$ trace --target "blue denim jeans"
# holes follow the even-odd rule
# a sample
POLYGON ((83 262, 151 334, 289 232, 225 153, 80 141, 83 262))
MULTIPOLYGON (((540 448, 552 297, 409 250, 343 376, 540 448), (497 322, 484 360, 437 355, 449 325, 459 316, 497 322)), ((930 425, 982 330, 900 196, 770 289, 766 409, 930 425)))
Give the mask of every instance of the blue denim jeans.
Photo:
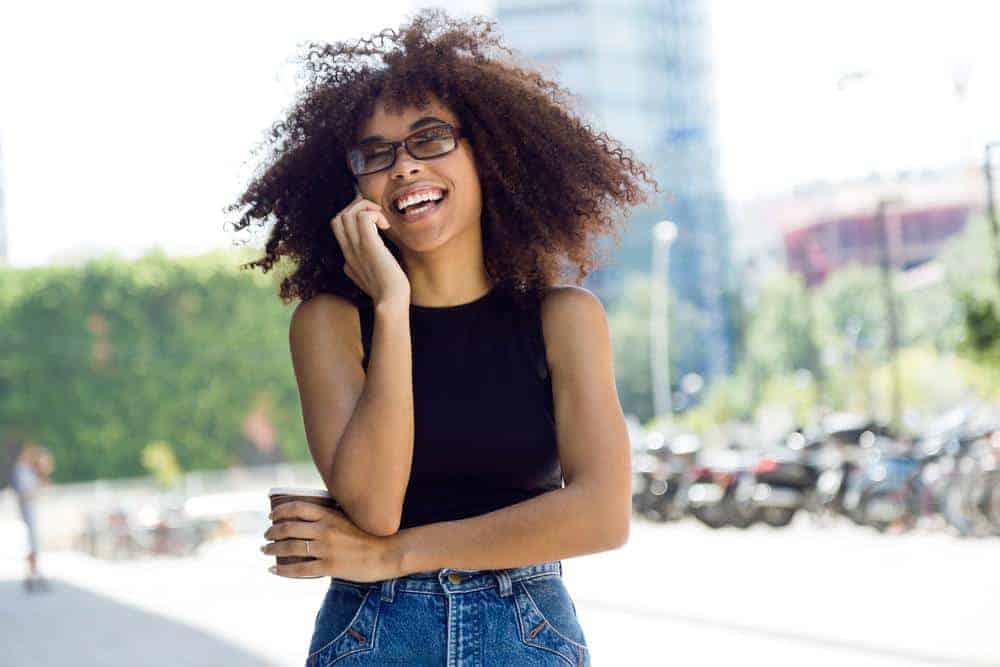
POLYGON ((571 598, 563 582, 561 561, 551 561, 530 566, 492 570, 463 570, 447 568, 367 583, 333 578, 316 617, 306 667, 370 665, 402 665, 436 667, 549 666, 590 667, 589 650, 571 598))

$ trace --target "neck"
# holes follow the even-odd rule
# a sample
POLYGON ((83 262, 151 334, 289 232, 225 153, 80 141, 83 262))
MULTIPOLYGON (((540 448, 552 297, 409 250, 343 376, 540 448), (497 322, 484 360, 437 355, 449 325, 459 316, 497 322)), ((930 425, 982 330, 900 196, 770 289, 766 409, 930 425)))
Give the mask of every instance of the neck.
POLYGON ((404 251, 405 268, 411 289, 411 303, 422 306, 435 307, 445 307, 467 303, 482 297, 493 287, 486 271, 480 234, 467 234, 463 239, 453 239, 462 242, 446 244, 432 251, 417 253, 404 251))
POLYGON ((437 307, 445 307, 467 303, 482 297, 492 288, 484 266, 480 266, 478 270, 461 270, 453 265, 451 266, 442 266, 436 270, 414 271, 409 275, 411 286, 411 303, 422 306, 437 307))

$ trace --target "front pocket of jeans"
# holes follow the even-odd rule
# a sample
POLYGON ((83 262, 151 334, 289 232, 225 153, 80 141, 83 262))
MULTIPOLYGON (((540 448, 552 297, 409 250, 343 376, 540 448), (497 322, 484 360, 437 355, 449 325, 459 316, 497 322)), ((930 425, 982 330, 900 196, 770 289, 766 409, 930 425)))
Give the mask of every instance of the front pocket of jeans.
POLYGON ((364 588, 333 581, 328 589, 317 615, 306 664, 310 667, 326 667, 349 655, 372 651, 380 603, 379 589, 373 588, 364 588))
POLYGON ((523 643, 531 647, 558 655, 571 666, 586 665, 588 648, 575 612, 575 606, 560 576, 553 574, 514 582, 513 586, 520 636, 523 643))

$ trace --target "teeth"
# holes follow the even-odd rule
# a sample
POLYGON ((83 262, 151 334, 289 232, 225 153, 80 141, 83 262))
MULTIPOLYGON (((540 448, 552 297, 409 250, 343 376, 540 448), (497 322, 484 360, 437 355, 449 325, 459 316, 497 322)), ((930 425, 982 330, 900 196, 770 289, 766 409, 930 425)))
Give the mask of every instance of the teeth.
POLYGON ((412 195, 396 201, 396 206, 398 210, 403 211, 409 206, 418 203, 426 201, 435 201, 443 198, 444 192, 436 189, 435 191, 426 191, 412 195))

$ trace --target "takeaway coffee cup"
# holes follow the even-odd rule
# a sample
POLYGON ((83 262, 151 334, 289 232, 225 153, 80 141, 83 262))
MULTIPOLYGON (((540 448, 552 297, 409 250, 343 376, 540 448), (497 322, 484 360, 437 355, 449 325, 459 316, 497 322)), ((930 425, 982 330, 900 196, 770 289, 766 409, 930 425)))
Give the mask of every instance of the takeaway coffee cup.
MULTIPOLYGON (((280 505, 294 501, 301 501, 336 509, 340 509, 340 505, 326 490, 300 487, 274 487, 269 490, 270 507, 272 511, 280 505)), ((278 565, 284 565, 315 560, 315 557, 299 556, 276 556, 278 565)), ((273 523, 283 523, 286 519, 279 519, 273 523)))

